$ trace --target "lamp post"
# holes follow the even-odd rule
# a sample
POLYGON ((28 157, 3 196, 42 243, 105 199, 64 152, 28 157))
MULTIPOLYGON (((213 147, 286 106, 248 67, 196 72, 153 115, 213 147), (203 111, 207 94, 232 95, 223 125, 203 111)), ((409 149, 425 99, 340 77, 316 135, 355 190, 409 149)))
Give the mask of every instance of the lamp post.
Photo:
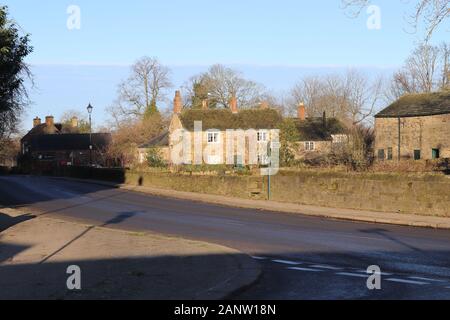
POLYGON ((87 109, 89 116, 89 124, 90 132, 89 141, 90 159, 90 165, 92 168, 92 148, 93 150, 92 143, 92 126, 91 115, 93 110, 93 106, 89 103, 87 109))

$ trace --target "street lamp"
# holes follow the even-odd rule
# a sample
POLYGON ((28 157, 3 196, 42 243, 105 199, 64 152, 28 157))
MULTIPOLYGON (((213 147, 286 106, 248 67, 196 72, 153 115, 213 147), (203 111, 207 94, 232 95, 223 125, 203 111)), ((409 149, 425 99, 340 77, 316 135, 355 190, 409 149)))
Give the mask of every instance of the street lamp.
POLYGON ((90 165, 92 168, 92 126, 91 115, 93 110, 93 106, 89 103, 87 109, 89 116, 89 123, 90 133, 89 140, 90 138, 89 143, 90 157, 90 165))

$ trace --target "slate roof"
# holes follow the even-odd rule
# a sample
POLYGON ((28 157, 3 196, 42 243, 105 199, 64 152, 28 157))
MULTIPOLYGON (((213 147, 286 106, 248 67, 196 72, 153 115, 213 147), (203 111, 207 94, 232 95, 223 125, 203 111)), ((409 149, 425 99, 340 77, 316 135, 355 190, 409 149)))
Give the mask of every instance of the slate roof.
POLYGON ((233 114, 229 109, 211 109, 207 110, 197 109, 189 109, 182 112, 180 119, 184 128, 190 131, 194 131, 194 121, 202 121, 202 130, 216 129, 218 130, 237 129, 245 130, 250 129, 273 129, 277 128, 282 119, 282 118, 278 111, 273 109, 250 109, 240 110, 237 114, 233 114))
MULTIPOLYGON (((26 142, 27 146, 31 152, 35 151, 39 152, 40 151, 44 152, 55 151, 89 150, 90 142, 90 134, 41 134, 39 135, 33 135, 28 138, 26 142)), ((93 150, 101 150, 106 148, 111 141, 111 134, 107 133, 92 133, 92 140, 93 150)))
POLYGON ((296 127, 298 131, 299 135, 299 141, 328 141, 332 140, 332 135, 342 134, 346 134, 347 132, 345 125, 341 123, 338 119, 334 118, 327 118, 324 124, 324 120, 321 116, 317 118, 307 118, 306 120, 302 121, 298 119, 294 119, 296 127))
POLYGON ((153 138, 146 143, 139 146, 139 148, 150 148, 161 147, 165 147, 169 146, 169 131, 165 131, 165 132, 158 136, 153 138))
POLYGON ((375 116, 375 118, 386 118, 409 117, 426 116, 446 114, 450 114, 450 90, 441 92, 420 94, 413 94, 405 95, 382 111, 375 116))

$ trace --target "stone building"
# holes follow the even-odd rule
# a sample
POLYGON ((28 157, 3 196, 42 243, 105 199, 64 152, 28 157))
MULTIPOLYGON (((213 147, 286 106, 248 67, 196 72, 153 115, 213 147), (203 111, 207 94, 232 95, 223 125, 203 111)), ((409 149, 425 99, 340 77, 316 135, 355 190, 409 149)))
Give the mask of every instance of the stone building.
POLYGON ((247 165, 268 164, 268 143, 279 140, 277 127, 281 120, 281 116, 277 110, 270 109, 266 103, 262 103, 259 109, 238 110, 236 97, 230 98, 230 109, 214 109, 208 108, 208 104, 204 101, 201 109, 182 109, 181 94, 177 90, 174 101, 174 111, 169 128, 169 164, 204 164, 215 165, 222 164, 247 165))
POLYGON ((325 112, 322 117, 307 117, 307 110, 303 103, 298 106, 298 113, 296 118, 292 118, 298 133, 298 140, 292 144, 291 149, 296 160, 312 159, 328 155, 342 147, 342 145, 348 142, 348 133, 345 125, 335 118, 327 118, 325 112))
MULTIPOLYGON (((140 159, 143 163, 149 148, 159 147, 164 160, 171 164, 222 164, 265 165, 268 161, 268 146, 273 142, 279 142, 279 129, 283 119, 281 115, 277 110, 270 108, 266 102, 262 102, 259 109, 239 109, 235 96, 230 99, 230 109, 209 109, 207 101, 203 101, 202 108, 194 109, 183 109, 180 92, 176 91, 174 102, 174 111, 168 132, 152 140, 140 148, 140 159), (174 154, 179 154, 184 151, 183 160, 173 158, 174 154), (202 150, 202 154, 195 156, 196 145, 202 150), (235 134, 242 133, 242 136, 231 136, 231 131, 235 134), (200 126, 196 131, 196 123, 200 126)), ((338 146, 347 141, 348 137, 344 126, 338 119, 322 117, 316 118, 307 116, 306 108, 302 103, 298 109, 298 116, 291 119, 298 133, 299 140, 291 144, 291 149, 297 160, 312 158, 329 154, 338 146)))
POLYGON ((416 159, 414 160, 427 159, 450 158, 450 91, 445 91, 436 93, 406 95, 401 98, 383 110, 375 116, 375 132, 376 136, 375 145, 376 156, 378 160, 416 159))

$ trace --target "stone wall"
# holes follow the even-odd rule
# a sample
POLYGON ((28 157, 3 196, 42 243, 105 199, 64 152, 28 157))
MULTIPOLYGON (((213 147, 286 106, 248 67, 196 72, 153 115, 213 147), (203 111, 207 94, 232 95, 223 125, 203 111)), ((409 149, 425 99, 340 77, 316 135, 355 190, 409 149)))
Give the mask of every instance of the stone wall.
MULTIPOLYGON (((292 171, 281 170, 279 174, 271 178, 271 200, 285 202, 330 207, 379 211, 450 217, 450 176, 427 174, 422 175, 324 172, 304 171, 292 171)), ((221 195, 247 199, 267 200, 267 177, 255 176, 244 176, 187 174, 163 172, 138 172, 110 169, 66 167, 59 175, 81 178, 105 180, 136 185, 154 187, 163 189, 221 195)))
MULTIPOLYGON (((401 158, 414 158, 414 150, 421 150, 421 159, 432 159, 432 149, 440 149, 440 158, 450 158, 450 114, 445 115, 440 115, 420 117, 400 118, 400 150, 401 158)), ((388 148, 392 148, 393 156, 393 160, 398 159, 399 122, 397 118, 376 118, 375 123, 376 135, 375 150, 376 156, 379 149, 384 149, 387 158, 388 148)))
MULTIPOLYGON (((331 207, 427 215, 440 216, 450 216, 450 177, 435 175, 377 174, 365 174, 299 172, 282 172, 271 179, 271 194, 274 201, 331 207)), ((149 173, 127 172, 126 177, 126 183, 182 191, 195 192, 263 200, 267 199, 267 177, 249 176, 212 176, 160 173, 149 173)))

